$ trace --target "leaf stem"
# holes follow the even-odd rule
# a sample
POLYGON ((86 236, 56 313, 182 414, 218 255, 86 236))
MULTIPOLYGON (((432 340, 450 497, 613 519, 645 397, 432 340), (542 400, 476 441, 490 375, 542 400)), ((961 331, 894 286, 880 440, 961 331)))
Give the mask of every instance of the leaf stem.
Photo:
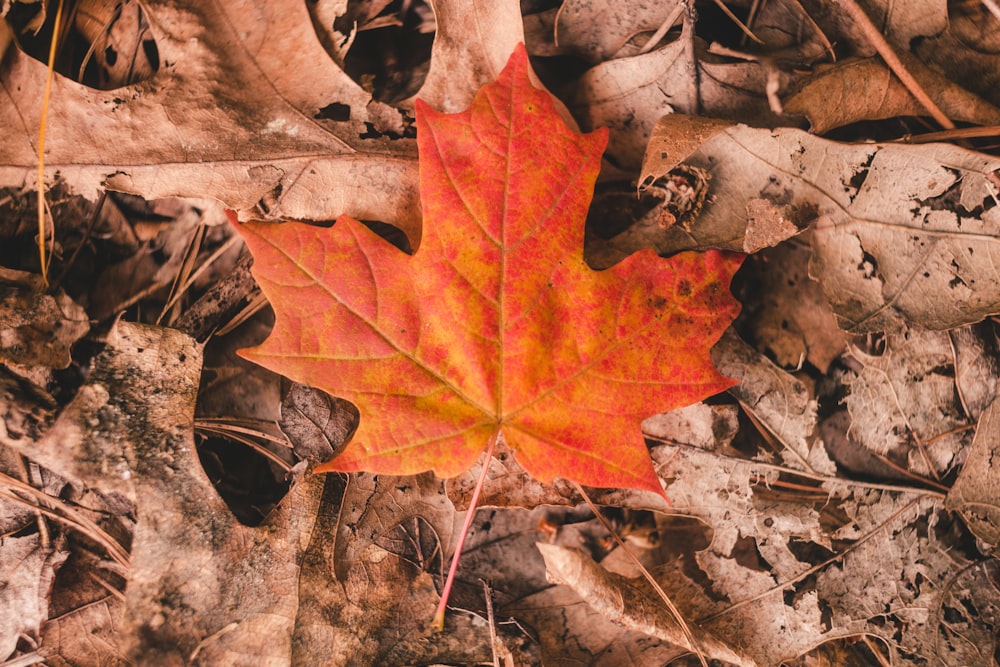
POLYGON ((458 540, 447 577, 441 595, 441 599, 436 611, 432 622, 435 629, 440 632, 444 629, 444 620, 447 604, 453 584, 465 540, 478 507, 479 496, 483 488, 495 447, 500 432, 499 428, 490 438, 481 472, 474 490, 458 540))

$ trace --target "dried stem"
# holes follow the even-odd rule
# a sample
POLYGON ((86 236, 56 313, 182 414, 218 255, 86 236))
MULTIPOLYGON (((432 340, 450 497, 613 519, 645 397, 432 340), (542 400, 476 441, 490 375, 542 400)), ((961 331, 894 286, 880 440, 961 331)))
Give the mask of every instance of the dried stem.
POLYGON ((434 627, 439 631, 444 630, 444 619, 448 601, 462 551, 465 541, 478 506, 478 502, 488 471, 499 434, 499 429, 490 439, 479 477, 467 510, 466 515, 458 540, 446 581, 442 590, 441 599, 432 622, 434 627))

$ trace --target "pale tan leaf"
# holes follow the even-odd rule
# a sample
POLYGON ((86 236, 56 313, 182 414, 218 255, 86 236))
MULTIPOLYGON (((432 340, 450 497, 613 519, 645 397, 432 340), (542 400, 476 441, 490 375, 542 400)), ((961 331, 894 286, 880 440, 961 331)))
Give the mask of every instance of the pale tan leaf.
MULTIPOLYGON (((709 198, 689 230, 673 225, 641 238, 663 254, 700 247, 744 248, 748 220, 746 202, 757 197, 784 207, 796 229, 813 223, 811 276, 820 281, 844 329, 857 333, 897 330, 910 321, 932 329, 948 329, 1000 312, 1000 276, 991 259, 998 243, 995 232, 1000 226, 1000 209, 997 205, 999 160, 948 145, 844 144, 827 141, 794 129, 760 130, 734 125, 711 138, 685 160, 689 166, 705 170, 709 176, 709 198)), ((650 142, 643 170, 643 182, 650 182, 668 173, 682 156, 661 157, 666 145, 660 140, 650 142)), ((636 241, 625 232, 605 244, 600 264, 611 264, 635 249, 636 241)), ((677 126, 671 115, 659 121, 666 129, 677 126)))
POLYGON ((791 468, 829 475, 835 474, 836 469, 823 447, 823 443, 816 438, 817 404, 804 384, 778 367, 744 342, 730 330, 713 349, 713 358, 721 372, 740 382, 728 391, 738 399, 745 410, 756 418, 783 448, 781 454, 784 464, 791 468))

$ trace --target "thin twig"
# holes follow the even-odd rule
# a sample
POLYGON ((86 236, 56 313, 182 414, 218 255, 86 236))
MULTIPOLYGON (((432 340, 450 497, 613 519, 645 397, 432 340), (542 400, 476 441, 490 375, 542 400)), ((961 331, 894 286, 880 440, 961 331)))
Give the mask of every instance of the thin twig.
POLYGON ((0 482, 9 488, 30 495, 35 501, 34 505, 17 494, 0 487, 0 496, 36 509, 58 522, 65 524, 101 545, 112 559, 124 567, 129 567, 129 553, 114 538, 94 522, 61 500, 53 497, 28 484, 0 472, 0 482), (46 504, 53 504, 59 511, 47 508, 46 504))
POLYGON ((764 41, 759 38, 728 8, 722 0, 714 0, 715 3, 726 16, 737 25, 744 34, 746 36, 760 45, 765 45, 764 41))
POLYGON ((46 79, 44 88, 39 126, 37 189, 38 226, 38 244, 41 273, 43 285, 48 286, 48 268, 45 245, 46 237, 44 155, 47 115, 50 102, 51 87, 54 75, 54 68, 61 27, 64 0, 59 0, 54 20, 53 29, 48 58, 46 79))
POLYGON ((491 588, 485 580, 482 580, 485 601, 487 613, 487 621, 490 637, 490 643, 494 667, 500 667, 500 660, 497 651, 498 637, 497 635, 491 588))
POLYGON ((645 42, 636 55, 641 55, 646 53, 653 49, 666 34, 685 10, 686 6, 684 0, 679 0, 674 8, 652 36, 645 42))

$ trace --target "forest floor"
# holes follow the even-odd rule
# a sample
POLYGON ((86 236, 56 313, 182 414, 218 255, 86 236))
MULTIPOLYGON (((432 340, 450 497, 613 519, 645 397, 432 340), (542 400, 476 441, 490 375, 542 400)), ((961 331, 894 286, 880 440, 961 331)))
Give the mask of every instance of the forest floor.
POLYGON ((0 530, 0 667, 47 665, 923 665, 986 666, 1000 662, 1000 482, 998 381, 1000 377, 1000 9, 991 1, 599 0, 288 2, 67 2, 56 30, 57 3, 0 3, 0 530), (735 385, 694 405, 647 415, 641 431, 669 503, 650 490, 589 488, 598 516, 570 480, 537 481, 505 443, 457 477, 311 471, 344 449, 360 420, 355 406, 331 393, 274 373, 238 355, 280 329, 236 221, 308 221, 321 236, 345 213, 411 255, 423 231, 414 99, 454 115, 499 74, 518 43, 524 43, 537 78, 559 101, 559 114, 583 133, 607 126, 610 137, 579 248, 591 268, 605 270, 645 247, 667 257, 718 249, 747 256, 730 286, 742 312, 712 348, 712 362, 735 385), (441 632, 430 624, 482 466, 488 466, 441 632), (44 145, 44 254, 39 252, 38 146, 44 145), (47 65, 54 32, 60 35, 49 94, 47 65))

